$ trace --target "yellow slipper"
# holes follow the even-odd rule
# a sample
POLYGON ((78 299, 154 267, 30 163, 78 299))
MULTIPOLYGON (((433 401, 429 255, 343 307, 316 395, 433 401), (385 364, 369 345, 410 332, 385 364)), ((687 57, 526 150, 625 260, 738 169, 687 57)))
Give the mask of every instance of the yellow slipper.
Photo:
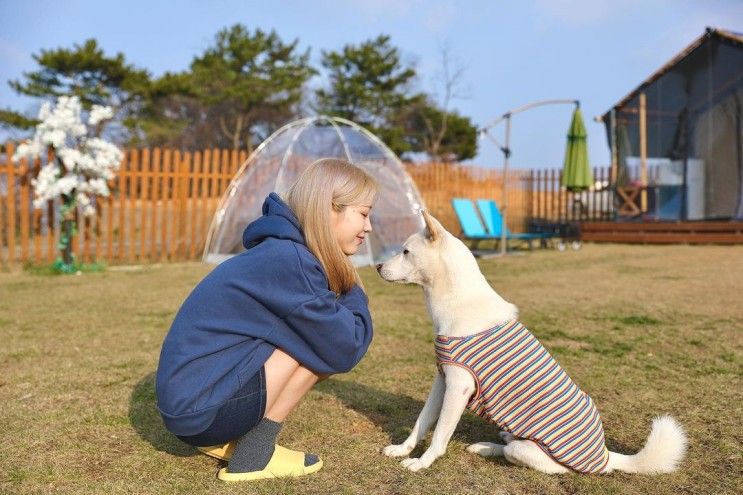
POLYGON ((218 445, 206 447, 196 447, 200 452, 204 454, 221 460, 228 461, 230 458, 237 442, 233 441, 223 445, 218 445))
POLYGON ((269 462, 263 470, 240 473, 234 473, 228 472, 226 468, 222 468, 218 473, 218 479, 229 482, 240 481, 248 481, 284 477, 293 477, 305 475, 317 472, 322 468, 323 464, 322 460, 318 458, 317 462, 309 466, 304 466, 305 455, 303 452, 295 451, 276 445, 274 452, 269 462))

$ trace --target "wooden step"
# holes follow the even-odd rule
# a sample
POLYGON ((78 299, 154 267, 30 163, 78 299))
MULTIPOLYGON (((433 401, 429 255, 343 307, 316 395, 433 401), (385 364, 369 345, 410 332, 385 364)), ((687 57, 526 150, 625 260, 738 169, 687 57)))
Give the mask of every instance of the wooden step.
POLYGON ((743 244, 743 222, 716 222, 627 222, 623 223, 605 222, 585 222, 581 224, 581 240, 588 242, 643 243, 654 244, 743 244))

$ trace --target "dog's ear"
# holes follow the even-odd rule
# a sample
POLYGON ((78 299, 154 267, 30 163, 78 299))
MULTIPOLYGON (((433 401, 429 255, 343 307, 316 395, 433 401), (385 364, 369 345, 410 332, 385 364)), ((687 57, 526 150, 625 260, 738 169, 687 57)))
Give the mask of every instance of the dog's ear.
POLYGON ((444 231, 443 226, 432 216, 425 210, 422 210, 422 213, 426 228, 425 234, 427 239, 432 242, 434 242, 442 238, 444 231))

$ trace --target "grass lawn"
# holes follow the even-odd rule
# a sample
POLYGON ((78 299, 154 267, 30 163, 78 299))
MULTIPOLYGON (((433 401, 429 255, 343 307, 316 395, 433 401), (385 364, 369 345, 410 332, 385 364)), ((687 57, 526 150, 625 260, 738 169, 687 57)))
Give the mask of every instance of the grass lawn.
POLYGON ((632 454, 644 443, 653 415, 671 412, 688 431, 691 446, 679 472, 667 475, 545 475, 465 452, 467 444, 496 438, 496 429, 468 413, 461 421, 445 455, 427 470, 414 475, 378 452, 385 444, 401 442, 410 430, 425 399, 435 371, 431 329, 420 288, 386 284, 370 269, 362 270, 375 320, 375 338, 367 356, 351 373, 329 379, 316 387, 288 420, 279 439, 284 446, 319 453, 326 463, 321 473, 303 478, 228 485, 216 480, 217 461, 199 454, 164 430, 156 409, 153 378, 163 337, 182 300, 211 267, 200 264, 175 264, 70 276, 43 276, 20 272, 0 272, 0 493, 172 493, 455 494, 584 494, 718 494, 743 492, 743 247, 725 247, 586 245, 580 252, 541 251, 480 262, 489 280, 503 297, 519 306, 522 320, 546 346, 579 385, 592 396, 602 414, 609 449, 632 454))

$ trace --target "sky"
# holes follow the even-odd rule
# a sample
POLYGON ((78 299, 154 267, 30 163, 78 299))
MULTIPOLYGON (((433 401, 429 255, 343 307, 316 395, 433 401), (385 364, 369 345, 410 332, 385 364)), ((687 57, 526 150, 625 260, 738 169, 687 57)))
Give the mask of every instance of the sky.
MULTIPOLYGON (((297 39, 301 50, 310 49, 312 64, 319 68, 322 50, 339 50, 346 44, 357 44, 383 34, 391 35, 391 43, 400 49, 404 62, 414 64, 418 74, 416 89, 440 95, 442 46, 448 51, 450 63, 464 70, 459 87, 460 96, 450 106, 482 128, 508 111, 536 101, 551 99, 579 99, 588 132, 589 155, 592 166, 608 166, 610 159, 603 125, 593 121, 593 117, 603 114, 710 27, 743 32, 743 1, 739 0, 369 0, 275 0, 269 1, 227 0, 126 0, 0 0, 0 107, 36 115, 39 100, 17 95, 4 81, 22 78, 23 73, 38 69, 32 57, 43 49, 68 48, 94 37, 109 57, 121 51, 128 62, 155 75, 187 69, 193 57, 210 45, 219 30, 241 22, 250 29, 275 30, 285 43, 297 39)), ((518 168, 553 168, 561 166, 573 105, 549 105, 532 109, 512 117, 510 166, 518 168)), ((486 167, 502 167, 503 154, 490 140, 480 140, 478 154, 470 163, 486 167)), ((505 129, 500 123, 489 131, 502 142, 505 129)), ((321 76, 311 82, 312 88, 324 85, 321 76)), ((0 131, 0 140, 10 137, 7 131, 0 131)))

